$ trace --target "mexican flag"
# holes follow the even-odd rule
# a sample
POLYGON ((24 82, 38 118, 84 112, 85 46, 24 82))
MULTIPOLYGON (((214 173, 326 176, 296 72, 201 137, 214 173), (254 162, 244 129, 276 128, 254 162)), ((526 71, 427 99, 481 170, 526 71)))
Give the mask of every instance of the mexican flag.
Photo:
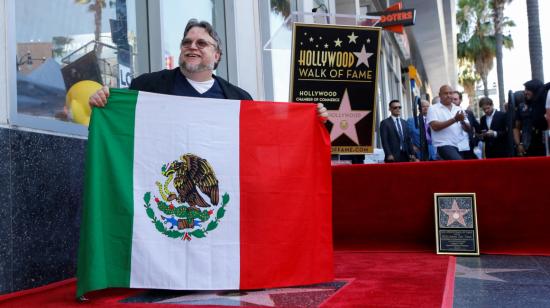
POLYGON ((275 103, 181 97, 126 90, 113 89, 106 108, 95 108, 90 122, 86 168, 84 206, 81 231, 77 275, 77 297, 90 291, 111 287, 146 288, 184 290, 256 289, 311 284, 333 280, 330 143, 326 129, 317 116, 314 104, 275 103))

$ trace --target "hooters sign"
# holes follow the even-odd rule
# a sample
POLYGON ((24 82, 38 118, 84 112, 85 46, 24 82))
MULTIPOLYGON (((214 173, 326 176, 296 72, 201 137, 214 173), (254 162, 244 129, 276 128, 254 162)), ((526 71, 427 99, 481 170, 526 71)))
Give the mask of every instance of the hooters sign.
POLYGON ((402 10, 402 4, 403 3, 399 2, 387 8, 385 11, 368 13, 368 15, 380 16, 380 19, 376 25, 376 26, 381 27, 387 30, 399 33, 403 33, 403 27, 413 25, 415 24, 416 9, 408 9, 402 10))

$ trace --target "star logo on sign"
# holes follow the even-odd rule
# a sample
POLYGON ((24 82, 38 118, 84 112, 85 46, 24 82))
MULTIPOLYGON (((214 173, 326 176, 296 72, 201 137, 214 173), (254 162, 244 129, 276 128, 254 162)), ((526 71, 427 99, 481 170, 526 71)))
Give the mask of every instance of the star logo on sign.
POLYGON ((466 226, 466 224, 464 220, 464 215, 470 211, 469 209, 460 209, 456 201, 456 199, 454 199, 452 203, 451 209, 442 209, 443 212, 448 215, 447 227, 448 226, 449 226, 456 221, 457 222, 464 226, 466 226))
POLYGON ((329 45, 325 43, 324 47, 325 49, 329 47, 329 45))
POLYGON ((366 41, 369 45, 371 41, 369 37, 366 41))
POLYGON ((310 37, 309 41, 312 42, 314 41, 314 38, 312 37, 310 37))
POLYGON ((355 125, 358 122, 371 112, 369 111, 355 111, 351 110, 350 102, 348 94, 346 89, 342 98, 340 106, 338 110, 329 111, 329 120, 334 124, 330 133, 330 137, 331 141, 333 141, 342 135, 346 135, 354 142, 358 145, 359 143, 358 139, 357 132, 355 125))
POLYGON ((350 39, 349 40, 350 45, 352 42, 355 43, 356 43, 356 39, 359 37, 355 35, 353 31, 351 34, 351 35, 346 36, 350 39))
POLYGON ((341 44, 342 42, 338 37, 337 40, 334 41, 335 45, 335 47, 341 47, 341 44))
POLYGON ((357 67, 361 64, 365 64, 368 68, 369 66, 368 59, 374 54, 372 53, 367 53, 365 47, 365 45, 363 45, 361 51, 359 52, 354 52, 355 55, 358 59, 356 66, 357 67))

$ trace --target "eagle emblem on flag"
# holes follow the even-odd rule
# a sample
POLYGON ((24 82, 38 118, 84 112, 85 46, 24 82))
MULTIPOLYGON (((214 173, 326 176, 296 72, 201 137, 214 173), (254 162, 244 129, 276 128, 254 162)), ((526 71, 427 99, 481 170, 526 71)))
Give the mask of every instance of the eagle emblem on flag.
POLYGON ((218 208, 219 200, 219 186, 214 170, 207 160, 191 153, 183 154, 178 160, 162 165, 161 174, 165 179, 163 184, 159 181, 154 182, 158 189, 158 195, 153 195, 151 192, 146 192, 143 198, 145 203, 146 214, 159 232, 171 238, 179 238, 190 241, 192 237, 205 238, 209 231, 216 229, 225 213, 225 207, 229 201, 229 196, 226 192, 222 197, 221 204, 218 208), (155 208, 151 205, 152 200, 157 207, 155 208))

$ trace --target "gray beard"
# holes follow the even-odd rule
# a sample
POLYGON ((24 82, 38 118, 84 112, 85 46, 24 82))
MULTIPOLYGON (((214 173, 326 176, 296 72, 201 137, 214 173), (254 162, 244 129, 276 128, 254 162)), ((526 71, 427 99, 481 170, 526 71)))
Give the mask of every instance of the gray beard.
POLYGON ((191 73, 195 73, 207 71, 213 71, 214 69, 214 64, 207 64, 209 65, 201 64, 193 65, 185 62, 181 62, 183 63, 180 63, 180 67, 181 67, 186 71, 191 73))

